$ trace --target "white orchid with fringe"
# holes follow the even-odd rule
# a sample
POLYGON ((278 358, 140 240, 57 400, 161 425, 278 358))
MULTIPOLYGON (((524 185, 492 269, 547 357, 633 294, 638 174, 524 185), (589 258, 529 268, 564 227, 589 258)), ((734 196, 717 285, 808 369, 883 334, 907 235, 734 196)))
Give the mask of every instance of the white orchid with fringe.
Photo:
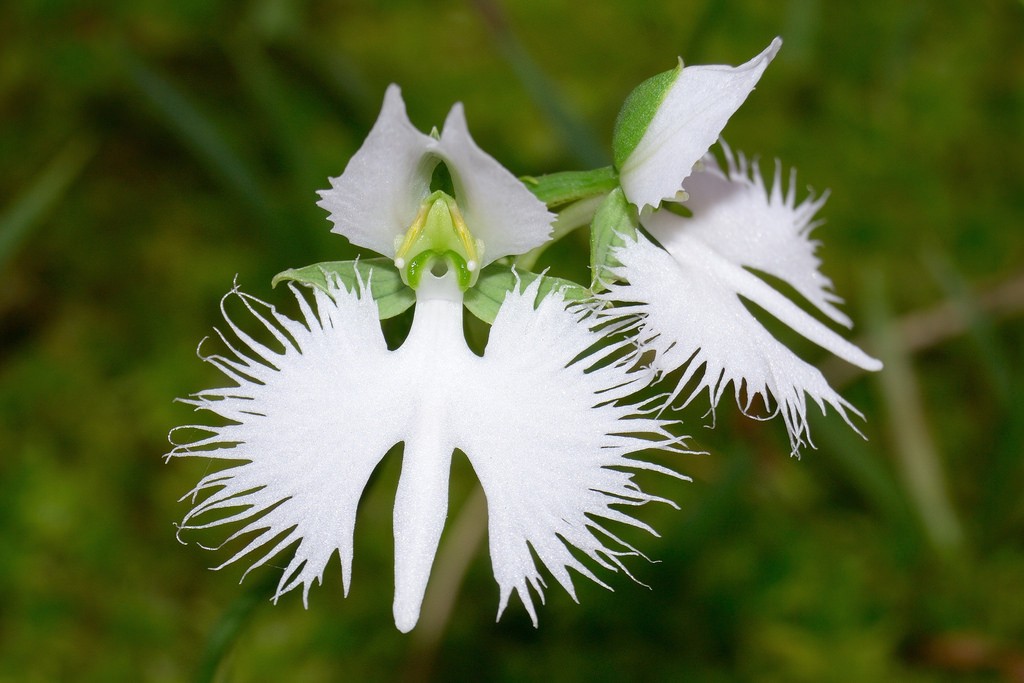
POLYGON ((797 200, 795 172, 785 185, 779 163, 769 187, 756 165, 723 144, 724 167, 708 152, 733 114, 746 99, 781 46, 778 37, 763 52, 742 66, 680 66, 646 81, 627 100, 616 126, 614 149, 620 187, 612 191, 597 210, 592 228, 596 253, 591 255, 598 286, 609 288, 601 297, 640 317, 639 342, 655 351, 653 366, 663 374, 682 369, 671 399, 683 396, 683 406, 707 390, 713 410, 730 386, 743 413, 781 414, 788 430, 793 454, 810 441, 807 424, 807 396, 823 410, 830 405, 851 425, 850 413, 861 414, 829 386, 823 375, 776 339, 749 310, 747 301, 814 343, 865 370, 879 370, 882 364, 845 340, 767 282, 761 273, 784 283, 834 322, 849 328, 852 321, 835 306, 841 301, 822 272, 810 232, 820 224, 815 219, 827 196, 797 200))
POLYGON ((250 570, 291 552, 273 598, 302 586, 303 601, 337 552, 346 595, 351 582, 356 508, 374 470, 388 451, 402 443, 402 464, 393 513, 395 556, 394 622, 402 632, 415 627, 447 514, 449 474, 454 451, 465 452, 486 494, 491 562, 499 590, 499 618, 515 591, 536 625, 533 593, 542 598, 545 585, 536 560, 575 598, 571 570, 605 586, 592 567, 627 572, 622 557, 640 553, 606 525, 611 521, 655 533, 629 509, 661 498, 642 491, 632 478, 639 469, 680 476, 638 455, 644 451, 688 452, 669 415, 707 391, 713 411, 730 386, 743 413, 782 414, 794 454, 808 441, 807 400, 835 409, 849 424, 856 410, 829 386, 822 374, 776 339, 747 307, 754 306, 823 348, 869 371, 881 366, 771 284, 779 281, 834 323, 850 327, 809 237, 826 196, 797 200, 793 174, 785 185, 780 165, 768 185, 756 165, 722 144, 722 164, 708 150, 751 92, 782 44, 779 40, 742 66, 680 66, 643 82, 628 98, 615 126, 613 167, 517 179, 473 142, 460 104, 453 107, 440 133, 423 134, 410 123, 397 86, 388 88, 379 118, 363 145, 320 198, 337 233, 383 257, 319 264, 283 272, 298 309, 297 319, 236 289, 233 293, 256 323, 253 333, 223 313, 231 334, 219 334, 227 352, 205 356, 232 384, 198 393, 186 401, 221 418, 222 426, 189 425, 193 438, 175 446, 169 456, 226 460, 228 467, 205 476, 189 495, 195 505, 180 525, 182 532, 228 525, 226 544, 240 546, 222 566, 250 557, 250 570), (590 225, 590 287, 530 271, 546 247, 579 227, 590 225), (464 308, 491 326, 484 354, 471 352, 463 333, 464 308), (391 351, 379 322, 414 307, 411 332, 391 351), (652 382, 671 375, 676 385, 657 394, 652 382))
POLYGON ((219 334, 228 351, 204 357, 230 379, 230 385, 200 392, 185 401, 226 421, 220 426, 190 425, 194 438, 175 446, 169 456, 223 459, 230 466, 205 476, 189 495, 195 505, 180 524, 181 531, 229 526, 228 543, 241 546, 221 567, 251 557, 250 571, 284 552, 291 552, 274 597, 302 587, 303 601, 337 552, 346 595, 352 580, 353 538, 358 502, 374 470, 392 446, 403 444, 401 473, 394 507, 395 579, 394 620, 403 633, 415 626, 447 513, 449 473, 454 450, 465 452, 486 494, 491 562, 499 590, 499 618, 514 591, 537 624, 531 590, 543 597, 544 583, 532 554, 575 599, 570 569, 605 586, 582 557, 603 568, 626 571, 622 557, 639 553, 605 525, 609 520, 654 532, 627 509, 661 499, 640 490, 630 471, 674 472, 630 455, 651 448, 683 452, 683 441, 670 433, 670 421, 657 415, 661 400, 637 398, 653 377, 638 367, 640 351, 627 337, 606 335, 617 326, 580 301, 588 292, 576 284, 516 270, 496 259, 529 251, 549 240, 553 215, 513 176, 472 142, 460 104, 452 109, 441 134, 423 135, 410 124, 397 86, 390 87, 375 127, 343 173, 321 197, 337 232, 387 258, 322 264, 284 272, 300 315, 296 319, 244 293, 233 291, 257 325, 250 331, 224 312, 229 334, 219 334), (409 337, 396 350, 389 350, 379 321, 416 305, 409 337), (468 348, 463 331, 463 307, 492 324, 485 353, 479 357, 468 348), (312 286, 309 298, 294 283, 312 286), (439 177, 447 189, 431 188, 439 177))

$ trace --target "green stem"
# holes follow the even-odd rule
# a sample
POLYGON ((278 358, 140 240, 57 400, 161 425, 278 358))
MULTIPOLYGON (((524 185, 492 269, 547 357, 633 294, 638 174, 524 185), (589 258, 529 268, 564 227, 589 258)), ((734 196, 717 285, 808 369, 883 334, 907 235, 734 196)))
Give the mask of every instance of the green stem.
POLYGON ((538 260, 547 248, 573 231, 590 223, 598 206, 602 203, 604 196, 598 195, 575 202, 560 212, 552 225, 553 231, 548 241, 530 251, 515 258, 515 264, 518 269, 529 271, 533 270, 538 260))
POLYGON ((262 580, 255 583, 229 606, 211 631, 207 639, 200 667, 196 677, 197 683, 212 683, 216 680, 224 660, 242 632, 249 623, 258 605, 268 600, 280 577, 268 571, 262 580))
POLYGON ((896 334, 887 310, 884 283, 879 279, 872 280, 869 319, 879 356, 886 366, 877 376, 884 395, 896 448, 897 463, 911 499, 931 544, 942 553, 951 554, 959 549, 963 540, 963 530, 948 496, 945 476, 940 455, 931 436, 918 382, 909 355, 896 334))

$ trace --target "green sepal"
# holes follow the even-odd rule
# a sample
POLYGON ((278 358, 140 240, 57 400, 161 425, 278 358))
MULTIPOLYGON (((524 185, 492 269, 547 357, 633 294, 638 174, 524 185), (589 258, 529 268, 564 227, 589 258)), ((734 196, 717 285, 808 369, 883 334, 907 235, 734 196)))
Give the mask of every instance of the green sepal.
POLYGON ((588 171, 571 171, 554 173, 536 177, 528 176, 520 179, 532 193, 549 207, 556 207, 592 196, 603 194, 618 186, 618 177, 615 169, 609 166, 588 171))
POLYGON ((494 263, 483 269, 475 286, 465 292, 464 305, 476 317, 489 324, 493 323, 507 293, 516 288, 522 289, 532 284, 535 280, 540 279, 536 304, 555 291, 560 291, 567 302, 585 299, 590 296, 590 291, 574 282, 560 278, 515 270, 511 266, 494 263))
POLYGON ((361 281, 364 286, 368 284, 371 296, 377 302, 380 320, 397 316, 412 306, 416 300, 415 292, 402 281, 400 273, 391 260, 386 258, 372 258, 353 261, 324 262, 281 272, 272 279, 272 287, 283 281, 292 281, 328 292, 328 275, 336 275, 350 292, 361 281))
POLYGON ((635 149, 642 138, 669 90, 684 68, 681 60, 676 68, 653 76, 640 84, 628 95, 618 115, 614 126, 612 148, 615 167, 619 170, 635 149))
POLYGON ((610 193, 596 210, 590 232, 592 287, 594 292, 604 289, 604 284, 614 278, 608 269, 620 266, 614 257, 614 249, 623 245, 626 240, 636 240, 639 223, 637 211, 627 200, 621 188, 617 188, 610 193))

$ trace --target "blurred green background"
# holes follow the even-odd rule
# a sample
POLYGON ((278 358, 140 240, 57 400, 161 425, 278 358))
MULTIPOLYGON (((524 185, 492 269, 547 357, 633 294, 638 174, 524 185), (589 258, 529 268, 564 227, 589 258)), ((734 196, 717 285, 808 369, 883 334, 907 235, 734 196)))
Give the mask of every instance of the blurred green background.
MULTIPOLYGON (((0 681, 373 680, 1024 681, 1024 402, 1018 397, 1024 381, 1024 3, 1009 0, 828 3, 823 0, 604 2, 478 0, 343 2, 163 2, 16 0, 0 6, 0 635, 0 681), (202 461, 163 463, 167 430, 194 418, 175 398, 222 381, 194 349, 220 319, 218 302, 236 277, 249 293, 286 306, 289 296, 268 283, 281 269, 353 255, 313 202, 372 126, 387 83, 400 83, 413 121, 423 130, 441 124, 452 102, 463 101, 476 141, 518 175, 605 165, 614 116, 631 87, 676 62, 740 64, 779 34, 786 40, 782 52, 725 132, 733 148, 799 168, 799 183, 833 191, 818 231, 825 267, 857 323, 857 341, 888 364, 881 375, 864 378, 812 348, 801 347, 865 415, 863 441, 833 415, 812 422, 817 449, 791 460, 783 424, 748 421, 723 401, 713 433, 701 407, 681 417, 707 456, 671 463, 696 480, 691 484, 644 478, 646 488, 680 502, 681 511, 649 507, 640 513, 663 537, 630 537, 656 562, 629 565, 649 589, 607 573, 614 594, 581 580, 579 606, 553 585, 536 631, 516 601, 496 625, 497 590, 479 534, 468 464, 456 462, 451 514, 422 623, 409 637, 393 628, 390 516, 398 458, 391 458, 360 512, 351 596, 343 600, 336 561, 304 610, 295 592, 274 606, 266 600, 279 569, 208 571, 228 556, 177 543, 173 526, 188 506, 177 501, 208 468, 202 461)), ((584 233, 550 250, 545 262, 561 275, 585 276, 584 233)))

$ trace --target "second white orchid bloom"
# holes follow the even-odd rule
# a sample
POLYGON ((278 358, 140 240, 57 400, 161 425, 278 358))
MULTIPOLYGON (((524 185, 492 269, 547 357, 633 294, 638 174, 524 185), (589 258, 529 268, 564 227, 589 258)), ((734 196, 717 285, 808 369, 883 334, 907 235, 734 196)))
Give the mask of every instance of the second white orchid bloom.
POLYGON ((835 306, 839 301, 815 254, 817 243, 808 237, 825 197, 796 201, 794 175, 785 190, 779 166, 768 189, 756 167, 724 146, 725 169, 707 151, 751 91, 782 44, 777 38, 761 54, 739 67, 715 66, 680 67, 646 81, 628 99, 617 124, 615 150, 622 191, 608 200, 636 205, 640 223, 661 247, 637 233, 611 254, 618 265, 610 273, 629 285, 612 285, 605 297, 623 302, 641 316, 640 340, 656 352, 654 366, 665 373, 684 367, 675 395, 690 387, 687 403, 706 389, 714 407, 730 385, 743 411, 780 413, 787 426, 794 454, 807 440, 807 395, 823 409, 829 404, 849 422, 847 411, 857 411, 831 388, 821 373, 784 346, 752 315, 742 300, 749 301, 814 343, 867 370, 880 370, 880 363, 840 337, 754 273, 761 272, 782 281, 835 322, 849 327, 851 321, 835 306))
POLYGON ((301 315, 297 321, 242 293, 237 296, 276 342, 262 343, 225 316, 234 340, 222 335, 231 352, 208 357, 234 384, 196 394, 189 402, 228 421, 173 449, 171 455, 223 459, 233 465, 203 478, 191 494, 201 498, 181 523, 182 530, 240 524, 228 540, 250 539, 225 565, 255 553, 254 568, 293 546, 274 598, 301 585, 304 600, 334 554, 339 553, 345 593, 350 585, 356 508, 371 473, 393 445, 405 444, 394 512, 395 574, 394 619, 399 630, 409 631, 416 623, 447 513, 449 473, 454 450, 465 452, 486 494, 491 562, 500 591, 499 616, 515 591, 536 623, 531 589, 541 595, 544 584, 533 556, 574 596, 570 569, 601 583, 579 557, 611 570, 623 569, 622 556, 637 552, 603 526, 609 520, 652 531, 620 508, 661 500, 640 490, 628 470, 670 471, 628 456, 645 448, 683 449, 651 405, 636 405, 635 393, 650 381, 650 373, 635 372, 638 351, 626 341, 607 341, 587 308, 569 308, 558 291, 541 298, 541 278, 509 292, 497 312, 483 357, 470 352, 463 335, 463 301, 484 264, 501 256, 525 252, 548 239, 551 216, 517 179, 477 147, 468 134, 461 106, 455 105, 439 138, 421 134, 409 122, 397 87, 391 86, 378 121, 362 147, 322 197, 337 232, 394 260, 404 281, 415 290, 415 318, 407 340, 396 350, 388 350, 378 319, 381 312, 370 294, 375 274, 347 289, 336 274, 324 271, 311 303, 292 286, 301 315), (456 196, 430 192, 431 175, 439 162, 448 168, 456 196))

